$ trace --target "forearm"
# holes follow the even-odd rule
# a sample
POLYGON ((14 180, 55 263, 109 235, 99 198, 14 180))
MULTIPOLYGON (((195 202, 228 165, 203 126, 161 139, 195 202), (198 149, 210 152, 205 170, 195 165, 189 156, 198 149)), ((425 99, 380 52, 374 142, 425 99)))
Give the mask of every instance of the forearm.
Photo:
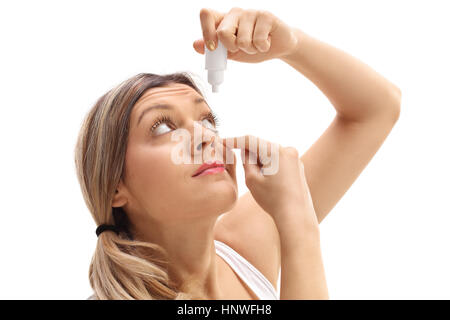
POLYGON ((280 59, 294 68, 315 84, 327 97, 335 108, 339 116, 348 120, 354 120, 358 121, 381 115, 391 116, 395 119, 399 115, 400 109, 401 90, 367 65, 343 51, 310 36, 299 29, 293 28, 298 41, 295 50, 280 59))
POLYGON ((280 237, 281 253, 281 272, 280 295, 280 300, 295 300, 306 299, 310 300, 323 299, 329 299, 324 268, 321 255, 319 226, 304 219, 296 212, 291 214, 274 219, 278 229, 280 237))

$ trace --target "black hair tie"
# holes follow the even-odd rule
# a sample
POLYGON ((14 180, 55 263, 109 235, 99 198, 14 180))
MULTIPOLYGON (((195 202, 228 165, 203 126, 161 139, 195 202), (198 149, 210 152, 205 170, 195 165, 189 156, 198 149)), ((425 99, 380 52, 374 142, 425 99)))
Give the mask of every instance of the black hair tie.
POLYGON ((107 231, 114 231, 118 236, 119 234, 119 230, 116 226, 112 225, 102 224, 97 227, 96 232, 97 238, 102 232, 107 231))

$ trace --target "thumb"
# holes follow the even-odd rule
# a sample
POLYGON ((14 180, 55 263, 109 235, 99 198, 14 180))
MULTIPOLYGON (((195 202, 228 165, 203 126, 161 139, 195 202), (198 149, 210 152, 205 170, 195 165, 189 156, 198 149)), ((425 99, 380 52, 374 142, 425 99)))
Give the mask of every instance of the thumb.
POLYGON ((203 39, 198 39, 193 42, 193 47, 195 50, 196 51, 201 54, 204 54, 205 50, 205 46, 204 41, 203 39))

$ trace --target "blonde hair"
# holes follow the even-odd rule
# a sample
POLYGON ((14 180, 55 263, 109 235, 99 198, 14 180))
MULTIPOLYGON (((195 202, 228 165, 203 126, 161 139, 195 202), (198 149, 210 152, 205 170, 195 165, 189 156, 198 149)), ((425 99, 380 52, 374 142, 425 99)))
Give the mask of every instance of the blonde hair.
POLYGON ((77 176, 85 202, 96 224, 112 224, 119 228, 119 234, 109 231, 103 232, 98 236, 97 245, 89 267, 89 280, 94 293, 94 298, 101 300, 121 299, 130 300, 139 299, 162 300, 183 299, 202 299, 202 297, 194 296, 182 291, 169 279, 167 254, 163 247, 156 244, 133 239, 133 231, 125 211, 121 208, 113 208, 112 203, 115 191, 120 179, 125 176, 125 157, 128 138, 130 114, 136 102, 147 89, 164 86, 171 83, 178 83, 190 86, 200 94, 204 96, 190 75, 186 71, 163 75, 140 73, 124 81, 101 96, 83 120, 75 148, 75 164, 77 176))

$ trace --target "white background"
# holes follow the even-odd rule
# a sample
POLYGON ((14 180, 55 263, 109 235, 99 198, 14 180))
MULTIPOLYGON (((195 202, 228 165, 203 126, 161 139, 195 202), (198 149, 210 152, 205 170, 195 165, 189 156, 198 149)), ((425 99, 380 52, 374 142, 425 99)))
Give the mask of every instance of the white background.
MULTIPOLYGON (((325 96, 307 79, 288 65, 276 60, 255 64, 240 63, 229 60, 224 82, 216 95, 211 93, 204 68, 204 57, 193 50, 192 42, 202 37, 199 14, 203 6, 227 13, 233 6, 271 11, 285 22, 349 53, 366 63, 398 86, 403 92, 401 116, 387 140, 354 184, 321 224, 322 250, 331 299, 450 299, 450 266, 449 149, 449 37, 448 1, 145 1, 9 1, 0 3, 0 122, 1 163, 0 299, 85 299, 92 293, 88 280, 88 267, 96 244, 95 225, 84 203, 75 173, 73 149, 82 119, 98 97, 118 83, 140 72, 165 73, 190 70, 201 78, 210 103, 221 121, 220 130, 222 136, 251 134, 297 148, 301 154, 319 137, 334 117, 335 110, 325 96)), ((238 167, 240 194, 246 191, 242 167, 238 167)))

